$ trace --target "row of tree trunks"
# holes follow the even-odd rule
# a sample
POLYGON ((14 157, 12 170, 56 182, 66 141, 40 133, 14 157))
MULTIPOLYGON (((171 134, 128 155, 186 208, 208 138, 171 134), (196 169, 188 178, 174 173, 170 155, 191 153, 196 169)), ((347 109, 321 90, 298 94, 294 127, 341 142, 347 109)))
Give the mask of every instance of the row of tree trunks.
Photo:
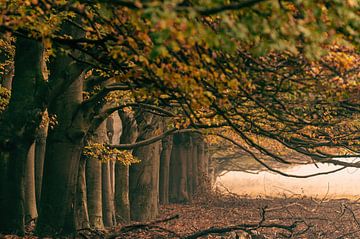
MULTIPOLYGON (((0 192, 7 197, 0 197, 0 207, 5 214, 0 218, 5 222, 1 226, 2 232, 7 227, 16 233, 24 231, 24 222, 37 218, 37 209, 39 209, 37 232, 41 235, 67 234, 79 229, 91 226, 98 228, 116 225, 116 216, 126 223, 131 218, 135 220, 149 220, 157 216, 159 197, 162 203, 169 203, 169 193, 172 201, 190 201, 199 184, 197 172, 205 173, 202 165, 207 165, 195 152, 203 150, 191 145, 188 135, 178 135, 178 143, 172 148, 172 135, 159 142, 138 148, 132 153, 141 160, 140 164, 134 165, 130 168, 121 162, 109 162, 102 164, 98 161, 81 159, 81 153, 89 126, 87 119, 88 112, 80 110, 84 99, 82 93, 85 72, 83 66, 77 64, 67 55, 59 53, 56 58, 50 60, 50 74, 49 82, 55 90, 60 87, 58 82, 69 84, 63 92, 51 97, 48 112, 58 118, 56 124, 48 133, 48 125, 39 125, 46 106, 36 111, 37 120, 26 135, 17 136, 17 143, 7 152, 3 150, 0 156, 1 176, 0 192), (171 165, 175 165, 179 170, 173 170, 171 165), (10 202, 10 198, 17 199, 10 202)), ((140 110, 137 118, 127 119, 124 112, 122 120, 128 130, 122 134, 121 143, 134 143, 161 134, 164 127, 159 117, 140 110)), ((42 71, 42 44, 19 38, 17 51, 22 51, 22 44, 27 45, 36 44, 31 48, 37 52, 29 51, 38 60, 35 64, 34 71, 15 74, 15 80, 21 76, 36 81, 43 80, 42 71)), ((115 123, 112 116, 107 131, 104 123, 99 127, 101 132, 97 142, 118 144, 120 132, 115 133, 115 126, 119 125, 120 119, 115 123)), ((15 89, 9 108, 10 113, 15 100, 17 104, 31 103, 30 97, 20 100, 23 96, 15 89)), ((24 66, 24 60, 22 55, 20 60, 15 58, 16 73, 24 66)), ((17 83, 17 87, 26 87, 17 83)), ((14 122, 20 125, 25 122, 14 122)), ((17 117, 23 120, 27 117, 17 117)))
MULTIPOLYGON (((194 192, 191 175, 195 176, 193 165, 194 160, 190 160, 191 146, 188 142, 185 148, 180 144, 172 150, 172 135, 159 142, 137 148, 132 152, 142 163, 131 166, 131 170, 121 162, 107 162, 102 164, 98 161, 83 159, 81 154, 89 127, 88 111, 82 109, 85 68, 63 52, 59 51, 56 56, 50 59, 49 65, 51 74, 48 83, 44 81, 43 70, 43 49, 41 43, 20 37, 16 42, 15 69, 14 83, 16 82, 8 109, 3 118, 1 129, 9 128, 0 137, 0 147, 7 147, 0 155, 1 176, 0 191, 0 207, 2 214, 0 218, 0 231, 7 232, 24 233, 24 222, 36 218, 39 209, 37 232, 41 235, 54 235, 71 233, 78 229, 92 226, 98 228, 116 225, 116 216, 126 223, 131 218, 135 220, 149 220, 157 216, 160 193, 162 203, 169 202, 170 158, 175 157, 174 163, 179 167, 179 176, 174 176, 176 190, 174 200, 184 202, 190 200, 194 192), (47 107, 50 114, 56 116, 55 125, 48 131, 48 122, 41 122, 47 107), (41 105, 37 105, 40 97, 47 98, 41 105), (45 84, 49 85, 52 91, 48 90, 45 84), (29 58, 32 64, 29 68, 29 58)), ((126 119, 127 115, 122 117, 127 129, 122 135, 121 143, 134 143, 161 134, 164 126, 158 116, 139 110, 136 118, 126 119)), ((120 136, 119 130, 115 131, 121 119, 112 118, 98 128, 101 132, 97 142, 118 144, 120 136), (106 123, 110 125, 106 131, 106 123)), ((67 29, 70 35, 80 35, 79 30, 67 29)), ((190 138, 185 135, 180 137, 190 138)))
MULTIPOLYGON (((201 193, 210 188, 211 180, 210 182, 209 173, 211 165, 209 162, 209 156, 206 145, 202 137, 192 134, 175 134, 173 138, 173 143, 171 152, 169 172, 171 176, 169 179, 165 177, 161 177, 160 185, 166 185, 168 182, 168 188, 161 187, 161 203, 167 203, 168 201, 176 203, 182 203, 191 201, 196 193, 201 193), (166 191, 169 190, 168 198, 166 198, 166 191)), ((166 169, 167 163, 166 158, 161 161, 161 169, 166 169)), ((164 146, 162 154, 166 155, 168 149, 164 146)), ((161 171, 161 175, 167 173, 161 171)), ((168 145, 164 143, 165 146, 168 145)))

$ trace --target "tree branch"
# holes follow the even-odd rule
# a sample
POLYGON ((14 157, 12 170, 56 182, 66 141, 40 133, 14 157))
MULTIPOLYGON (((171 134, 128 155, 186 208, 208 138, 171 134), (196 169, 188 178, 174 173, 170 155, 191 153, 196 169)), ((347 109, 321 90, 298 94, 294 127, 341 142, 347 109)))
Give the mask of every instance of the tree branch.
MULTIPOLYGON (((249 154, 255 160, 270 171, 277 173, 283 176, 289 177, 300 178, 306 178, 333 173, 340 171, 348 167, 345 166, 334 170, 329 171, 312 174, 304 175, 298 175, 288 174, 281 171, 273 168, 268 165, 265 163, 260 159, 252 152, 244 147, 240 144, 234 140, 226 136, 219 134, 213 134, 227 140, 233 144, 249 154)), ((339 164, 341 162, 340 160, 339 164)))
POLYGON ((241 9, 251 7, 254 5, 258 4, 258 3, 266 1, 267 0, 244 0, 246 1, 242 1, 239 3, 235 3, 227 5, 224 5, 212 8, 204 9, 200 9, 196 11, 201 15, 206 16, 212 15, 223 12, 228 11, 238 10, 241 9))
POLYGON ((131 144, 126 144, 112 145, 108 145, 108 147, 123 150, 133 149, 139 147, 145 146, 156 142, 164 138, 169 135, 177 133, 202 133, 198 130, 194 129, 182 129, 172 128, 172 129, 165 131, 163 134, 141 141, 131 144))

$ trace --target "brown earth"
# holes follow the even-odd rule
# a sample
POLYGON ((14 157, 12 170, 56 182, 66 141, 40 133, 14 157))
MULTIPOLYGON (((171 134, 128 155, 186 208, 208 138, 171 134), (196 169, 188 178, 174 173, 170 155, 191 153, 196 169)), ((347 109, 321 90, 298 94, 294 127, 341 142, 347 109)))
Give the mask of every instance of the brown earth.
MULTIPOLYGON (((230 226, 236 225, 244 230, 236 230, 228 233, 208 234, 198 238, 299 238, 344 238, 360 238, 360 200, 339 199, 335 200, 307 198, 246 198, 235 195, 214 193, 214 194, 199 197, 190 204, 172 204, 161 207, 159 220, 142 224, 134 223, 130 225, 120 225, 107 231, 81 231, 78 238, 150 238, 154 239, 167 238, 189 238, 197 232, 211 228, 225 231, 230 226), (167 219, 164 223, 158 221, 167 219), (177 214, 179 218, 172 218, 177 214)), ((9 235, 1 238, 18 238, 9 235)), ((36 238, 29 233, 28 238, 36 238)))

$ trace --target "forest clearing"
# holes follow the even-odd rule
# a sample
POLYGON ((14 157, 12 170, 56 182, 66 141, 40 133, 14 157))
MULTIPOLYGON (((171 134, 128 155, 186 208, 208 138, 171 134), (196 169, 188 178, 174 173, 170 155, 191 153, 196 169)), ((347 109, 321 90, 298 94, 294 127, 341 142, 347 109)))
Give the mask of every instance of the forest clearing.
POLYGON ((360 161, 360 0, 93 0, 0 0, 0 238, 182 238, 360 238, 358 172, 360 161))

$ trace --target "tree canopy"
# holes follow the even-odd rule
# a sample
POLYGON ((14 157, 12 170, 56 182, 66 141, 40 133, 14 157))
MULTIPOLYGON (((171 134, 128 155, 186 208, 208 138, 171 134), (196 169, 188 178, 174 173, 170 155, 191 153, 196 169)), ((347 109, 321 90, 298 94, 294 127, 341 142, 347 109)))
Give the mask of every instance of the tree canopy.
MULTIPOLYGON (((298 152, 314 156, 318 160, 330 157, 320 148, 329 147, 345 148, 346 153, 356 150, 359 145, 358 125, 359 67, 358 45, 359 41, 359 1, 262 1, 250 0, 237 2, 229 1, 24 1, 5 1, 1 2, 3 19, 0 25, 2 32, 33 38, 43 43, 50 58, 64 53, 77 62, 92 68, 88 78, 92 89, 83 103, 84 107, 103 98, 117 103, 120 108, 137 103, 147 103, 157 106, 174 108, 170 116, 175 118, 173 125, 177 127, 214 128, 225 126, 235 131, 240 139, 261 152, 283 161, 252 140, 252 135, 259 135, 273 139, 298 152), (105 86, 101 84, 110 78, 112 83, 105 86)), ((108 108, 105 115, 113 110, 108 108)))
MULTIPOLYGON (((241 1, 223 0, 142 1, 32 0, 0 0, 0 47, 0 132, 0 149, 7 150, 16 163, 13 169, 22 177, 26 155, 44 121, 50 122, 49 135, 50 147, 59 147, 68 153, 62 162, 55 150, 48 150, 48 156, 59 160, 48 161, 44 187, 47 191, 43 207, 65 201, 64 208, 56 207, 59 218, 52 218, 53 230, 65 228, 65 216, 71 206, 82 147, 86 156, 112 158, 114 153, 124 158, 124 165, 136 161, 129 152, 118 151, 152 144, 171 134, 186 132, 202 134, 213 149, 215 158, 226 159, 246 155, 269 169, 281 173, 267 164, 270 159, 283 164, 310 162, 360 167, 360 162, 347 162, 341 158, 360 157, 360 57, 359 53, 360 11, 360 0, 245 0, 241 1), (112 145, 90 141, 106 118, 116 111, 131 115, 139 124, 135 127, 140 133, 138 141, 112 145), (52 173, 64 178, 64 192, 60 196, 50 190, 57 181, 51 178, 52 173), (57 173, 63 162, 68 164, 71 174, 57 173)), ((40 225, 45 225, 48 216, 40 216, 40 225)), ((12 194, 21 199, 21 190, 12 194)), ((20 179, 12 181, 19 186, 23 183, 20 179)), ((22 208, 17 207, 19 216, 22 208)), ((145 153, 152 150, 143 148, 145 153)))

